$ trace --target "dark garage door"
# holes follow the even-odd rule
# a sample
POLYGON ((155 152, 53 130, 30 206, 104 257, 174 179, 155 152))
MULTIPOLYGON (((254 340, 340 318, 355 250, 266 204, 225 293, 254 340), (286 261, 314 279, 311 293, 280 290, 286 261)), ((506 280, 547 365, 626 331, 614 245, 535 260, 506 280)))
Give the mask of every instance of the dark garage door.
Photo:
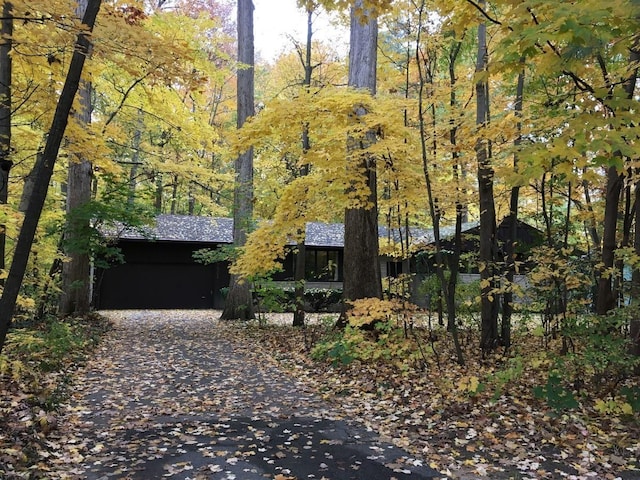
POLYGON ((96 307, 100 309, 197 309, 220 308, 221 299, 219 288, 226 285, 216 278, 217 267, 197 264, 180 264, 126 263, 103 271, 97 285, 96 307))

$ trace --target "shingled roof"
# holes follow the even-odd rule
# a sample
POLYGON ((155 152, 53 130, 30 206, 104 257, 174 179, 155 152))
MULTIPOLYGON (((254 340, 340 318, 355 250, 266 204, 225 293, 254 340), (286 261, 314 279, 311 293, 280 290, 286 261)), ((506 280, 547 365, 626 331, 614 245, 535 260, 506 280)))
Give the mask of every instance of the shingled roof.
MULTIPOLYGON (((224 217, 211 217, 163 214, 157 216, 155 225, 148 227, 142 232, 126 230, 118 234, 118 238, 132 240, 150 240, 172 242, 201 243, 210 243, 215 244, 224 243, 231 244, 233 240, 233 219, 224 217)), ((308 222, 306 229, 306 245, 320 247, 344 247, 344 224, 338 223, 308 222)), ((395 240, 399 240, 399 232, 395 229, 390 230, 383 226, 379 226, 379 234, 382 239, 390 236, 395 240)), ((415 229, 411 232, 413 238, 423 238, 428 235, 429 231, 421 229, 415 229)))
POLYGON ((178 215, 157 215, 155 224, 144 229, 144 233, 132 230, 125 230, 118 235, 119 239, 138 240, 146 240, 184 242, 203 243, 233 243, 233 218, 178 215))

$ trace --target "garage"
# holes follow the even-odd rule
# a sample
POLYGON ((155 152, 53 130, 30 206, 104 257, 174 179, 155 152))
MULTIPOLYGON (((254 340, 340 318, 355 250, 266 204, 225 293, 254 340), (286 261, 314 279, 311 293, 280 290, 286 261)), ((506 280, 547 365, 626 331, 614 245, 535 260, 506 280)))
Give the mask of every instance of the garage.
POLYGON ((116 241, 124 258, 124 263, 95 271, 93 302, 96 309, 105 310, 132 309, 219 309, 224 307, 223 291, 229 284, 228 264, 224 262, 205 265, 196 262, 192 256, 195 251, 205 248, 215 248, 220 245, 231 243, 230 233, 231 229, 226 219, 216 219, 165 215, 158 217, 156 225, 144 235, 136 232, 121 232, 116 241))

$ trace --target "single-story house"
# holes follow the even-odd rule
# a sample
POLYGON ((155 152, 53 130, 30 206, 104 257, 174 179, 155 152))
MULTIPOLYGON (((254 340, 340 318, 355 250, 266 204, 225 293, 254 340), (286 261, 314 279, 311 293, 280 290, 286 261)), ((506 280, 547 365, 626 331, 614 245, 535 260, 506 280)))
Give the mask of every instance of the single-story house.
MULTIPOLYGON (((522 271, 528 270, 531 266, 527 262, 530 250, 544 243, 544 233, 538 229, 518 219, 516 223, 516 232, 515 245, 516 261, 522 271)), ((471 275, 478 274, 478 267, 475 256, 467 254, 479 252, 480 227, 478 221, 462 224, 462 238, 461 251, 463 255, 460 273, 471 275)), ((426 235, 415 240, 415 251, 423 253, 415 256, 416 264, 413 272, 430 274, 435 272, 434 264, 435 242, 433 234, 430 230, 426 235)), ((512 216, 505 216, 497 227, 496 234, 498 258, 505 258, 505 246, 511 232, 512 222, 512 216)), ((454 250, 454 243, 455 227, 446 227, 441 230, 441 249, 445 256, 454 250)))
MULTIPOLYGON (((527 273, 534 266, 527 260, 532 249, 544 243, 544 233, 535 227, 517 219, 516 224, 516 240, 515 249, 518 272, 514 276, 514 282, 526 291, 529 284, 527 273)), ((426 306, 426 300, 420 297, 419 286, 423 280, 436 273, 435 264, 435 242, 432 232, 428 232, 426 236, 416 239, 416 246, 411 268, 415 275, 413 283, 413 301, 419 305, 426 306)), ((477 259, 479 248, 480 227, 478 222, 463 223, 459 280, 463 283, 472 283, 480 280, 477 259)), ((507 215, 498 225, 496 232, 497 254, 499 259, 505 258, 505 245, 511 233, 512 217, 507 215)), ((447 227, 441 230, 441 250, 446 258, 454 250, 454 243, 455 227, 447 227)), ((524 297, 519 297, 521 301, 529 301, 524 297)))
MULTIPOLYGON (((218 262, 208 265, 196 262, 192 254, 198 250, 233 244, 233 220, 229 218, 220 218, 178 215, 159 215, 154 226, 144 233, 131 231, 119 232, 115 240, 124 258, 124 263, 105 269, 98 269, 94 276, 93 305, 99 309, 194 309, 224 308, 223 290, 229 285, 230 279, 227 262, 218 262)), ((344 224, 309 222, 306 228, 306 288, 324 288, 341 289, 343 280, 344 224)), ((273 280, 291 285, 294 278, 294 254, 289 254, 283 262, 283 270, 273 275, 273 280)), ((398 264, 391 258, 381 257, 382 276, 399 274, 398 264)), ((394 237, 398 234, 381 226, 379 232, 381 238, 394 237)))
MULTIPOLYGON (((174 215, 158 215, 155 224, 144 233, 126 230, 118 233, 114 239, 125 261, 106 269, 97 269, 94 276, 93 303, 99 309, 219 309, 224 307, 224 291, 230 283, 227 261, 205 265, 194 260, 194 252, 203 249, 213 249, 233 243, 233 218, 174 215)), ((341 289, 343 279, 344 241, 344 224, 309 222, 306 228, 306 288, 341 289)), ((426 276, 433 273, 431 254, 415 255, 409 263, 398 262, 392 257, 380 256, 382 277, 395 277, 402 273, 417 273, 413 283, 413 302, 423 304, 417 287, 426 276)), ((519 249, 523 257, 530 246, 539 242, 542 233, 522 222, 518 222, 519 249)), ((285 286, 293 284, 295 257, 292 252, 284 259, 282 271, 274 273, 273 280, 285 286)), ((463 251, 477 252, 478 223, 463 224, 463 251)), ((427 252, 432 248, 433 232, 429 230, 411 229, 411 243, 427 252)), ((451 247, 452 227, 441 228, 442 247, 446 250, 451 247)), ((400 232, 379 226, 380 239, 389 238, 397 240, 400 232)), ((498 230, 499 241, 503 238, 508 224, 503 221, 498 230)), ((460 272, 473 279, 475 266, 470 263, 469 268, 460 272)))

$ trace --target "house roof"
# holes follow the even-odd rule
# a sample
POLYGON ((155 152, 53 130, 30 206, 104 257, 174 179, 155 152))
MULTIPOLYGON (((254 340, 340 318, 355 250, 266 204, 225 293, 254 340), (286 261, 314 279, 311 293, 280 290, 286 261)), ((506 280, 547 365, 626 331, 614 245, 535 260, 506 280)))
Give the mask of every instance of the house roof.
POLYGON ((118 238, 132 240, 148 240, 202 243, 233 243, 233 218, 177 215, 157 215, 155 224, 139 231, 127 229, 118 234, 118 238))
MULTIPOLYGON (((141 231, 125 230, 117 234, 117 238, 131 240, 151 240, 173 242, 202 243, 225 243, 229 244, 233 243, 233 219, 224 217, 211 217, 163 214, 157 216, 155 225, 146 228, 141 231)), ((308 222, 306 228, 306 237, 305 242, 307 246, 326 247, 344 247, 344 224, 337 223, 308 222)), ((391 238, 398 241, 400 236, 398 229, 389 229, 384 226, 379 226, 379 234, 381 238, 391 238)), ((411 229, 411 236, 414 240, 428 237, 430 231, 421 229, 411 229)))
MULTIPOLYGON (((435 243, 435 238, 433 229, 423 230, 422 235, 414 237, 414 244, 421 246, 429 245, 435 243)), ((443 239, 453 238, 455 234, 456 228, 455 224, 448 226, 440 226, 440 238, 443 239)), ((479 226, 479 222, 466 222, 461 224, 461 232, 467 232, 479 226)))
MULTIPOLYGON (((516 222, 516 238, 520 248, 529 249, 542 243, 544 239, 544 233, 536 228, 518 219, 516 222)), ((462 224, 463 242, 477 243, 479 238, 480 228, 479 222, 471 222, 462 224)), ((510 231, 512 220, 512 216, 506 216, 498 223, 496 235, 499 242, 506 242, 510 235, 510 231)), ((453 239, 455 232, 455 225, 448 227, 441 227, 440 232, 441 239, 446 243, 450 244, 453 239)), ((424 237, 415 239, 415 243, 420 246, 424 247, 435 244, 432 229, 424 237)), ((473 248, 469 244, 466 248, 473 248)))

